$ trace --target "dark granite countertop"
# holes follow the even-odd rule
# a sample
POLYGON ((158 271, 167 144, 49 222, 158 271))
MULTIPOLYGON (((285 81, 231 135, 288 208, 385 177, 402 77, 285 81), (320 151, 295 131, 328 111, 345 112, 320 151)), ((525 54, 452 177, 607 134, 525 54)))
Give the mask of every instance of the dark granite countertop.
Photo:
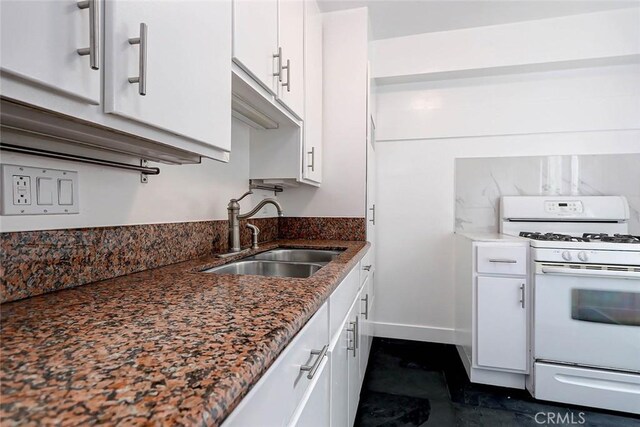
POLYGON ((201 269, 229 262, 211 256, 1 305, 2 332, 0 416, 3 425, 39 425, 43 424, 80 425, 104 423, 126 425, 219 425, 235 407, 364 254, 367 242, 339 241, 280 240, 263 245, 258 252, 278 247, 346 248, 345 252, 308 279, 221 275, 201 273, 201 269))

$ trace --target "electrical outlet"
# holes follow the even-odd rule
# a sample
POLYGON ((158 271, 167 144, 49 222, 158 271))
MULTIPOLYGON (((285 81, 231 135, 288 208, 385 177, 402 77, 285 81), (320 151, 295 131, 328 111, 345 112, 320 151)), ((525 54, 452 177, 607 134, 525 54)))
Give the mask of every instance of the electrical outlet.
POLYGON ((2 215, 39 215, 62 214, 79 214, 78 172, 73 171, 15 165, 2 164, 2 180, 1 184, 2 194, 2 215))
POLYGON ((19 175, 13 175, 12 183, 13 205, 31 205, 31 179, 29 176, 19 175))

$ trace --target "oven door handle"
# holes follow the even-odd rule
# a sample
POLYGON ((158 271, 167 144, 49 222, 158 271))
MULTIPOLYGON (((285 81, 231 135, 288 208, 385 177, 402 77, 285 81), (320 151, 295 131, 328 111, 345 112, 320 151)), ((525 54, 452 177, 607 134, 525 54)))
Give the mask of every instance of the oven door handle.
POLYGON ((545 274, 558 275, 578 276, 585 277, 617 278, 622 279, 633 279, 640 280, 640 272, 624 271, 596 270, 577 269, 558 267, 542 267, 541 271, 545 274))

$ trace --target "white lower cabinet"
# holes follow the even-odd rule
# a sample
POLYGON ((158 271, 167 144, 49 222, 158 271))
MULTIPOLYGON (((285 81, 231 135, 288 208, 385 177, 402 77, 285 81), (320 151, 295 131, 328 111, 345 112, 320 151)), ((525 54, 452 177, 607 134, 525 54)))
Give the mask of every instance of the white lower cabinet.
POLYGON ((370 291, 369 278, 362 281, 360 273, 361 265, 357 264, 334 291, 328 300, 308 322, 223 424, 225 426, 256 426, 345 427, 353 425, 357 411, 363 378, 371 343, 371 333, 362 327, 364 296, 370 291))
POLYGON ((371 321, 372 307, 371 305, 373 301, 372 296, 372 289, 373 275, 371 272, 365 280, 362 286, 359 299, 360 303, 360 318, 359 322, 360 336, 360 375, 361 381, 364 380, 373 338, 372 324, 371 321))
POLYGON ((330 406, 331 374, 331 359, 324 357, 314 379, 289 424, 290 426, 305 427, 325 427, 330 425, 330 406))
POLYGON ((526 284, 524 278, 482 277, 477 277, 477 349, 476 353, 477 365, 486 367, 525 371, 527 364, 527 327, 526 304, 526 284))
POLYGON ((315 314, 282 353, 235 410, 227 419, 224 424, 228 426, 244 427, 249 426, 282 426, 288 424, 313 381, 319 373, 320 368, 326 357, 326 351, 328 347, 328 304, 325 303, 315 314))
POLYGON ((523 389, 529 369, 529 347, 530 293, 527 277, 527 242, 498 238, 458 234, 455 243, 456 271, 456 301, 455 316, 457 349, 471 382, 523 389))
POLYGON ((349 395, 349 371, 348 366, 349 358, 352 350, 349 350, 352 340, 352 334, 348 329, 349 326, 346 318, 339 330, 338 337, 332 345, 330 352, 331 368, 330 412, 331 426, 348 426, 349 407, 348 403, 349 395))
POLYGON ((359 308, 360 310, 359 298, 360 292, 348 316, 348 330, 351 336, 351 340, 348 349, 349 350, 348 359, 348 425, 353 425, 355 420, 359 400, 361 380, 360 373, 360 354, 362 350, 359 308))
MULTIPOLYGON (((369 270, 365 270, 368 274, 360 275, 360 288, 347 315, 343 329, 344 338, 339 340, 346 349, 346 377, 344 367, 335 377, 348 378, 346 389, 347 398, 346 415, 348 426, 354 425, 362 386, 370 352, 372 340, 372 333, 369 319, 372 314, 369 297, 371 290, 371 275, 369 270)), ((345 418, 344 397, 345 380, 340 381, 336 379, 335 387, 340 393, 340 402, 332 407, 332 420, 341 420, 345 418), (334 414, 334 409, 341 413, 334 414)), ((340 354, 339 361, 343 363, 344 356, 340 354)), ((334 423, 331 425, 346 425, 342 423, 334 423)), ((367 254, 362 261, 367 262, 367 254)))

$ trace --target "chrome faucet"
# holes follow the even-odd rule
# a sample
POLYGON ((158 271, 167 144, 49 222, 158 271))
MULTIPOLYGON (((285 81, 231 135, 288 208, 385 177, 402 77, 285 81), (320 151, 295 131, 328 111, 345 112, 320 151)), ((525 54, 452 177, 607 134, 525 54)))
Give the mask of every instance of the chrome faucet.
POLYGON ((260 211, 266 204, 271 204, 275 206, 279 216, 283 216, 283 210, 279 202, 272 198, 266 198, 259 202, 253 209, 246 213, 240 215, 240 207, 239 202, 248 195, 253 194, 254 193, 250 190, 237 199, 231 199, 228 205, 229 233, 229 248, 230 252, 240 252, 241 248, 240 243, 240 220, 250 218, 260 211))

